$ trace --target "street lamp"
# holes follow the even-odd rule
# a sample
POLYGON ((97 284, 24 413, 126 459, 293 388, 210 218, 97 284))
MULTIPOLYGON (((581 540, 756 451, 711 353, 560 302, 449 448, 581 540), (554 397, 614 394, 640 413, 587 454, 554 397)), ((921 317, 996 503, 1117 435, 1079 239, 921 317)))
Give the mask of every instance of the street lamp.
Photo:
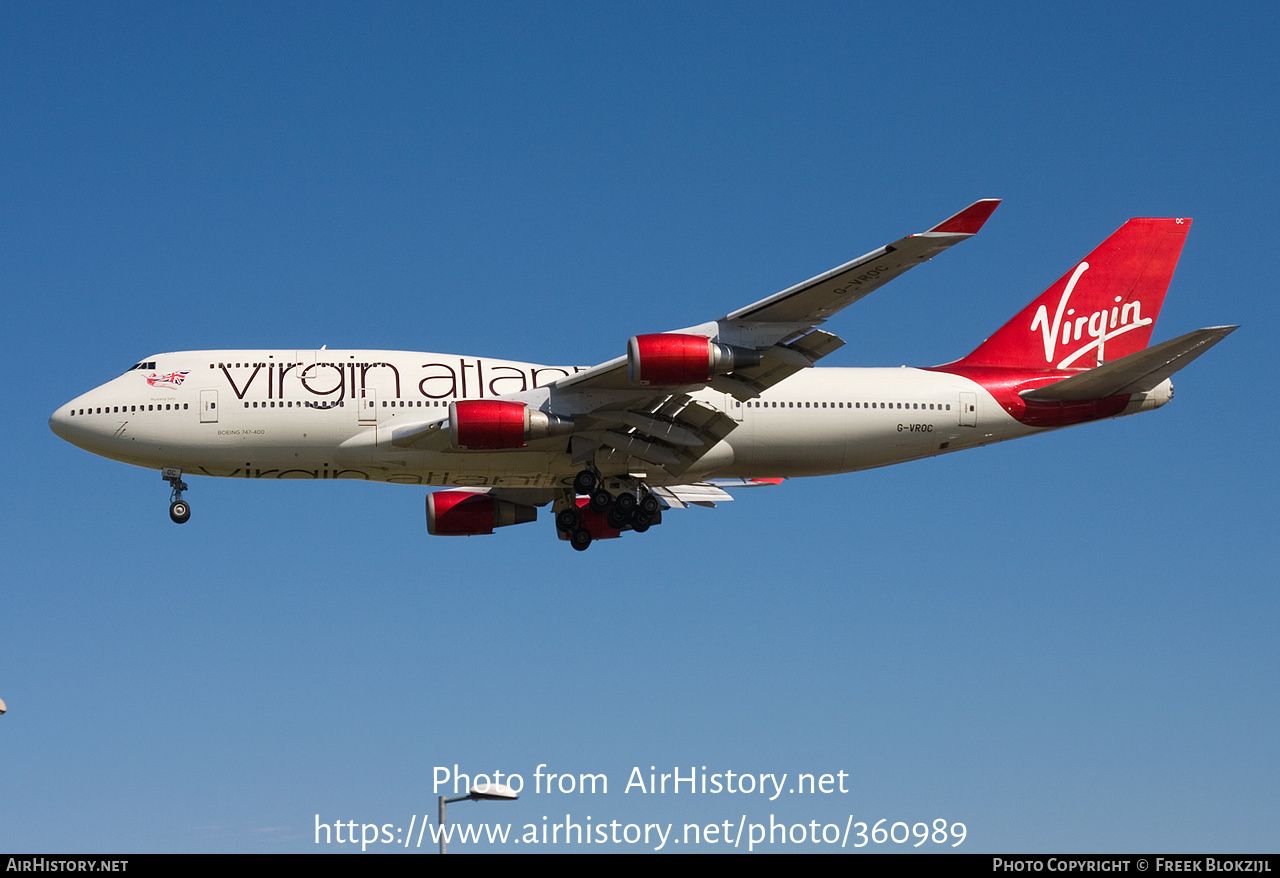
POLYGON ((505 784, 490 783, 473 786, 466 795, 451 797, 439 796, 440 854, 446 854, 446 804, 467 800, 480 801, 486 800, 511 801, 518 799, 518 794, 505 784))

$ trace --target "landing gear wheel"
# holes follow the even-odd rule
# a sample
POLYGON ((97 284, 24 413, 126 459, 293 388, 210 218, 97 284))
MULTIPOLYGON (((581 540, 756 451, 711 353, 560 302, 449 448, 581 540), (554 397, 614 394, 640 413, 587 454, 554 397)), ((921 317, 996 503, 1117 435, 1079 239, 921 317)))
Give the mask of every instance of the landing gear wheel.
POLYGON ((656 514, 660 510, 661 505, 657 498, 650 494, 646 494, 644 498, 640 503, 640 510, 647 515, 652 516, 656 514))
POLYGON ((173 522, 179 524, 185 523, 190 517, 190 507, 182 498, 182 493, 189 488, 181 479, 181 471, 176 468, 166 467, 161 470, 162 479, 171 485, 171 494, 170 517, 173 522))
POLYGON ((630 513, 637 507, 637 500, 634 494, 628 493, 622 493, 617 498, 615 503, 616 507, 621 513, 626 514, 630 513))
POLYGON ((584 551, 590 546, 592 539, 590 532, 585 529, 578 529, 573 532, 570 539, 571 544, 574 549, 578 551, 584 551))
POLYGON ((622 510, 619 506, 615 505, 609 512, 606 519, 609 526, 616 530, 621 530, 628 526, 632 517, 622 510))
POLYGON ((577 509, 567 508, 556 514, 556 525, 559 530, 566 533, 572 533, 579 525, 580 516, 577 509))
POLYGON ((647 519, 643 521, 638 519, 633 522, 632 529, 637 533, 644 533, 649 529, 650 523, 647 519))
POLYGON ((613 502, 613 496, 606 490, 602 488, 591 494, 590 504, 590 508, 594 511, 602 513, 609 509, 613 502))
POLYGON ((581 495, 590 495, 596 487, 597 481, 596 474, 589 470, 583 470, 577 474, 574 480, 574 489, 576 494, 581 495))

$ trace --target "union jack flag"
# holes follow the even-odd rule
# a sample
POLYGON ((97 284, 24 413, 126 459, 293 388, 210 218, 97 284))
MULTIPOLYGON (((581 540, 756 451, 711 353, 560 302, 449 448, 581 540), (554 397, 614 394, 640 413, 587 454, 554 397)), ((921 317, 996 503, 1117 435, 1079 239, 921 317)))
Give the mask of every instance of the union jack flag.
POLYGON ((152 386, 163 386, 176 387, 181 385, 189 371, 177 371, 164 375, 158 375, 153 373, 146 379, 148 384, 152 386))

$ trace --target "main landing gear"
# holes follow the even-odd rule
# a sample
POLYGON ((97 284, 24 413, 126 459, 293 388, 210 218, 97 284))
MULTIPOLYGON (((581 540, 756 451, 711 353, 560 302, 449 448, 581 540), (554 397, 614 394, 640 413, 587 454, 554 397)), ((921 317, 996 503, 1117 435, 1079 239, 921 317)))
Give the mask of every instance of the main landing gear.
POLYGON ((575 476, 573 494, 566 492, 566 496, 557 503, 556 527, 568 539, 575 550, 582 551, 588 548, 594 539, 618 537, 624 529, 642 533, 661 521, 661 503, 639 479, 603 479, 593 470, 587 469, 575 476))
POLYGON ((182 499, 182 493, 188 489, 187 484, 181 480, 181 471, 176 468, 162 468, 162 478, 171 484, 171 501, 169 509, 169 514, 172 521, 177 524, 182 524, 189 520, 191 512, 189 504, 182 499))

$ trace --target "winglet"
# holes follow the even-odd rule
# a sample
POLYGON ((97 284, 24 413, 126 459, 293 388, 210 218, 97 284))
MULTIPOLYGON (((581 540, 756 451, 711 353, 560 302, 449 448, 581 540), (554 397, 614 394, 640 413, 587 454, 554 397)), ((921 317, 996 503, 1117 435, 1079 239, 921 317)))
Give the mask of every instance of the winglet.
POLYGON ((978 201, 931 229, 928 233, 973 235, 977 233, 1001 202, 1001 199, 984 199, 978 201))

